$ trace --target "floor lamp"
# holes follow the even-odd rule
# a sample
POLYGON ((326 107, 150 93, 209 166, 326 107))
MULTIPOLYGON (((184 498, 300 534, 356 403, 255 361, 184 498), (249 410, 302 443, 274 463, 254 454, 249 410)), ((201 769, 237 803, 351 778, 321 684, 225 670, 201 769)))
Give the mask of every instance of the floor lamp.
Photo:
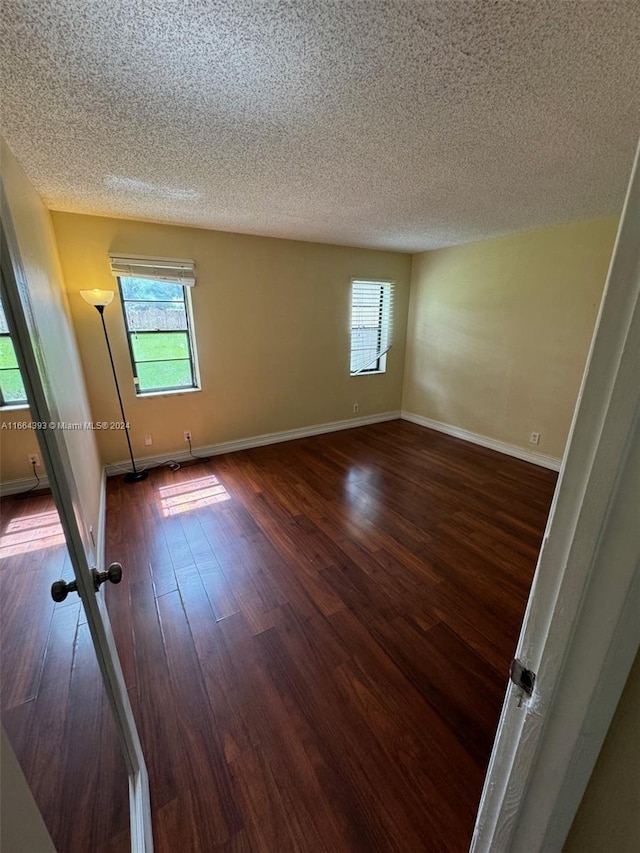
POLYGON ((124 482, 130 483, 142 481, 147 478, 148 474, 147 470, 138 470, 133 455, 128 426, 121 395, 111 348, 104 317, 104 308, 111 303, 114 297, 114 291, 94 289, 79 292, 84 301, 96 308, 100 316, 111 365, 126 437, 130 457, 133 470, 124 476, 124 482))

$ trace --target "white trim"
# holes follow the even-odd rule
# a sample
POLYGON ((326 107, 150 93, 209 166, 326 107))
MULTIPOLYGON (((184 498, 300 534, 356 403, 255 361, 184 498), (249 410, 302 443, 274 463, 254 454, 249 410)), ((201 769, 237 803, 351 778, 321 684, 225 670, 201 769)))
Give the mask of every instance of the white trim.
POLYGON ((402 410, 401 415, 402 419, 490 449, 537 465, 555 471, 560 471, 561 459, 534 452, 518 446, 510 444, 454 426, 430 419, 420 415, 402 410))
MULTIPOLYGON (((27 478, 23 478, 7 481, 0 483, 0 497, 4 497, 27 492, 31 490, 35 484, 36 477, 32 476, 27 478)), ((49 477, 43 474, 40 478, 38 486, 34 493, 40 489, 49 488, 49 477)))
MULTIPOLYGON (((194 447, 194 455, 208 457, 312 436, 399 419, 401 415, 400 410, 377 414, 272 433, 265 434, 211 445, 194 447)), ((182 451, 152 456, 136 456, 136 463, 140 463, 138 467, 154 467, 171 461, 182 462, 193 458, 188 451, 182 451)), ((131 469, 130 461, 124 461, 107 464, 106 469, 107 477, 120 474, 131 469)))
POLYGON ((201 392, 202 388, 198 385, 197 387, 190 387, 172 390, 136 392, 136 398, 141 400, 154 397, 170 397, 179 396, 196 392, 201 392))
POLYGON ((152 821, 149 790, 149 782, 146 768, 143 764, 129 780, 130 821, 131 843, 131 853, 153 853, 152 821))

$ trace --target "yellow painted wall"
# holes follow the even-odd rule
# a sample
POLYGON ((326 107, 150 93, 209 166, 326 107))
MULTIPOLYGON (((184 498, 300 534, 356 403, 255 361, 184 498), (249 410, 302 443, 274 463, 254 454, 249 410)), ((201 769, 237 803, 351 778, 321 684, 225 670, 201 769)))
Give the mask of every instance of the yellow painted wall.
MULTIPOLYGON (((70 422, 83 422, 91 419, 83 376, 68 308, 50 215, 30 182, 2 139, 1 156, 2 181, 7 199, 8 210, 2 210, 3 218, 9 213, 12 219, 35 322, 48 368, 59 420, 70 422)), ((84 522, 97 530, 101 481, 101 470, 96 443, 91 432, 64 432, 64 439, 76 480, 84 522)), ((39 450, 32 431, 0 430, 1 455, 0 466, 3 481, 27 477, 32 471, 26 457, 28 453, 39 450)), ((30 411, 16 412, 2 411, 2 422, 31 419, 30 411)))
MULTIPOLYGON (((97 314, 79 296, 78 290, 94 287, 115 288, 107 260, 108 251, 195 259, 198 285, 192 290, 203 391, 139 399, 135 395, 120 303, 114 301, 106 313, 136 456, 171 453, 184 449, 183 430, 192 430, 195 447, 354 417, 352 404, 359 403, 361 415, 400 409, 533 450, 527 439, 533 430, 541 432, 540 453, 558 457, 562 454, 600 299, 617 225, 615 216, 414 255, 325 245, 55 212, 51 215, 66 284, 68 300, 87 384, 93 420, 120 420, 116 398, 97 314), (385 376, 349 377, 349 282, 352 276, 396 279, 396 339, 385 376), (144 434, 152 434, 153 447, 144 447, 144 434), (411 305, 405 330, 411 275, 411 305)), ((11 480, 31 473, 25 456, 36 447, 32 434, 2 434, 2 479, 11 480)), ((126 446, 121 431, 97 435, 102 463, 126 459, 126 446)))
MULTIPOLYGON (((80 298, 79 290, 90 288, 118 288, 109 271, 108 252, 194 259, 198 280, 192 294, 202 385, 202 392, 136 398, 120 302, 114 302, 105 313, 136 455, 153 455, 185 449, 183 430, 192 430, 194 447, 351 418, 354 402, 360 404, 359 416, 400 409, 411 262, 410 256, 396 253, 267 238, 149 223, 53 212, 53 220, 76 333, 95 420, 120 420, 110 368, 97 313, 80 298), (349 377, 350 279, 354 277, 396 280, 396 343, 387 360, 386 375, 349 377), (152 435, 153 447, 144 447, 144 434, 152 435)), ((97 435, 103 463, 127 459, 123 433, 111 432, 97 435)))
POLYGON ((607 217, 419 254, 414 256, 403 399, 403 410, 553 457, 562 456, 593 330, 617 227, 617 217, 607 217), (531 431, 542 433, 538 448, 528 444, 531 431))
POLYGON ((640 819, 638 812, 640 801, 640 738, 638 732, 640 717, 640 653, 631 670, 624 690, 564 848, 564 853, 636 853, 640 848, 640 819))

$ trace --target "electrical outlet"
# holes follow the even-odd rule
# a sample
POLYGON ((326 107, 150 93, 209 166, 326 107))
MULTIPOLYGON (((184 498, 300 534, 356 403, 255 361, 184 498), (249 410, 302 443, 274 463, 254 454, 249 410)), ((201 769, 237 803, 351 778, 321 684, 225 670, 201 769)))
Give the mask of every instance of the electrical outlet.
POLYGON ((538 445, 540 440, 540 433, 538 432, 532 432, 530 435, 530 440, 529 438, 530 443, 534 445, 538 445))
POLYGON ((145 435, 144 440, 144 445, 147 446, 152 446, 153 442, 152 441, 152 436, 150 435, 145 435))
POLYGON ((353 406, 353 413, 358 413, 359 411, 359 404, 357 403, 356 402, 353 406))
POLYGON ((184 438, 185 442, 190 442, 192 438, 192 435, 190 430, 185 430, 184 433, 184 438))
POLYGON ((28 457, 29 462, 32 466, 35 465, 36 467, 40 467, 41 465, 39 454, 35 453, 31 454, 29 454, 28 457))

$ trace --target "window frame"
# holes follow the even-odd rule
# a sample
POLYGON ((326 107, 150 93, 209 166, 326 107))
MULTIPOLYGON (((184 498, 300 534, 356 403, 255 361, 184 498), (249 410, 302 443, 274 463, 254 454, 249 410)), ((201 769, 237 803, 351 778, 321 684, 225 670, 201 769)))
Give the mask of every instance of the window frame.
MULTIPOLYGON (((10 330, 7 327, 7 331, 0 330, 0 339, 7 338, 10 342, 12 346, 16 360, 16 368, 4 368, 0 367, 0 376, 3 371, 14 370, 18 370, 25 395, 24 399, 6 401, 2 389, 2 384, 0 381, 0 410, 4 411, 30 409, 30 405, 26 393, 26 389, 22 377, 22 373, 17 362, 17 357, 10 330)), ((0 308, 4 314, 4 309, 0 298, 0 308)), ((5 317, 5 325, 6 323, 6 315, 5 317)))
MULTIPOLYGON (((168 282, 161 279, 143 279, 163 284, 171 284, 182 289, 187 327, 186 332, 189 351, 189 361, 191 370, 192 384, 181 386, 169 386, 140 391, 137 365, 163 361, 162 359, 146 360, 136 360, 132 343, 132 335, 148 335, 161 334, 169 330, 130 330, 125 306, 126 302, 137 302, 144 301, 149 303, 180 304, 173 300, 133 300, 124 298, 121 278, 138 278, 134 275, 116 275, 128 347, 133 376, 135 393, 137 397, 161 396, 188 393, 201 390, 199 368, 197 354, 191 295, 191 287, 174 281, 168 282)), ((167 361, 178 360, 188 360, 184 359, 166 359, 167 361)))
POLYGON ((350 377, 379 375, 387 373, 387 354, 390 347, 393 305, 393 292, 395 281, 388 279, 383 280, 364 278, 352 278, 350 284, 350 328, 349 367, 350 377), (378 351, 384 350, 369 367, 352 372, 351 366, 353 357, 353 335, 354 327, 353 322, 354 306, 353 301, 355 285, 372 285, 380 287, 380 294, 378 334, 378 351), (386 334, 387 339, 383 348, 382 337, 386 334))

